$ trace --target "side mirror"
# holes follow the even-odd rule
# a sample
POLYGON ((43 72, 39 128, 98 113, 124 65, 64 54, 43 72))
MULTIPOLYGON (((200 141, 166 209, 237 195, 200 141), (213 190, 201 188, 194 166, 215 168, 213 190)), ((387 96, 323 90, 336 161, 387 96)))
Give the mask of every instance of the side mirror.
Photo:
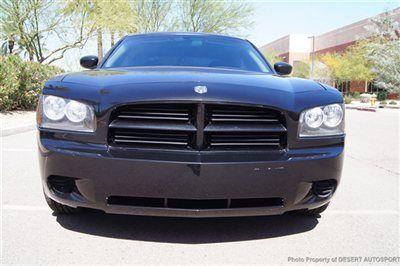
POLYGON ((278 62, 274 64, 274 68, 276 72, 280 75, 289 75, 292 71, 292 66, 289 64, 285 62, 278 62))
POLYGON ((97 56, 89 55, 90 56, 85 56, 80 59, 80 64, 83 68, 92 69, 96 68, 98 63, 98 58, 97 56))

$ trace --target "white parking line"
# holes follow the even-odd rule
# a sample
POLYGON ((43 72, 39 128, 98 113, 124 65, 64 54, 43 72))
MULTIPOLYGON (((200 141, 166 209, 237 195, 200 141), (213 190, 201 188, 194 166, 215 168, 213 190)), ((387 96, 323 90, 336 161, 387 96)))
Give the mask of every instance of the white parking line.
POLYGON ((321 214, 322 215, 326 215, 324 214, 331 215, 375 215, 399 215, 399 214, 398 210, 327 210, 327 211, 321 214))
POLYGON ((35 206, 23 205, 3 205, 1 209, 6 211, 7 210, 27 211, 50 211, 49 207, 42 205, 35 206))
POLYGON ((1 151, 6 152, 35 152, 38 150, 36 149, 4 149, 1 151))

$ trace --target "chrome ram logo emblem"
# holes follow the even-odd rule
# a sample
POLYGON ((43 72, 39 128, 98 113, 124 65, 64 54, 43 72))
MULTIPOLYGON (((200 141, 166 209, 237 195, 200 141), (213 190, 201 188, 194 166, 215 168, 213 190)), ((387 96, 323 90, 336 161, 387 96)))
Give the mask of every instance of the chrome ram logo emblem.
POLYGON ((195 86, 194 89, 195 92, 201 94, 207 93, 207 87, 205 86, 195 86))

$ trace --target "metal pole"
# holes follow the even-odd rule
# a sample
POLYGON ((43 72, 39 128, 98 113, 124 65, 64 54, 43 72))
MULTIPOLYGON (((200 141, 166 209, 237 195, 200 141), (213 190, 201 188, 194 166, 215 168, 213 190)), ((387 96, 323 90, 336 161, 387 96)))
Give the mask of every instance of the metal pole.
POLYGON ((310 79, 313 79, 314 65, 315 43, 315 37, 314 35, 308 38, 312 38, 312 46, 311 61, 310 79))

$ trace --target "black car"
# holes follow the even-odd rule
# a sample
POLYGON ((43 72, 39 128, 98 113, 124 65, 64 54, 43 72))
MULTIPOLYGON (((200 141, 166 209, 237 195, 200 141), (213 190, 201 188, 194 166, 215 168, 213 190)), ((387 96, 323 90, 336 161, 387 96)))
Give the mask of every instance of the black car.
POLYGON ((276 63, 273 68, 248 40, 218 35, 186 33, 152 33, 125 37, 112 48, 100 63, 95 56, 82 57, 80 64, 91 70, 54 77, 46 82, 37 112, 39 133, 38 139, 40 164, 44 193, 49 206, 57 213, 72 213, 83 208, 99 209, 107 213, 142 215, 198 217, 266 215, 281 214, 290 211, 298 211, 308 214, 317 214, 325 210, 339 183, 342 169, 345 133, 343 97, 335 88, 310 80, 288 77, 292 67, 286 63, 276 63))

